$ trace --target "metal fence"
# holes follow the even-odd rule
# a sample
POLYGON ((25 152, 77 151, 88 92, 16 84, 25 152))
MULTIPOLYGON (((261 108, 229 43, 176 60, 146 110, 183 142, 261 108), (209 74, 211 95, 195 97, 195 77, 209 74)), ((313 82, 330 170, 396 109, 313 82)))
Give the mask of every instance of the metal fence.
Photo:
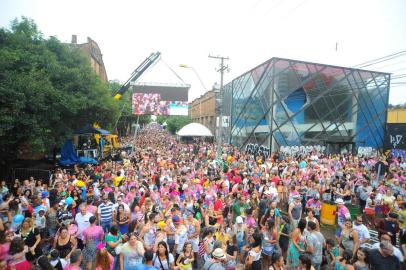
POLYGON ((50 170, 35 169, 29 168, 13 168, 12 171, 12 176, 13 182, 15 179, 19 179, 21 181, 28 179, 32 176, 33 178, 37 180, 41 179, 44 183, 49 183, 52 173, 50 170))

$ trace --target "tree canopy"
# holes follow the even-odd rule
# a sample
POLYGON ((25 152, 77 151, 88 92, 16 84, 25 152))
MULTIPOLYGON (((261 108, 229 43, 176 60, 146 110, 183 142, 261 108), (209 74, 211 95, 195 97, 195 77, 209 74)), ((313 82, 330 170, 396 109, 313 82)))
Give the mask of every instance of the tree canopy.
POLYGON ((117 119, 119 112, 119 105, 112 97, 107 85, 103 83, 91 68, 88 60, 74 45, 61 43, 56 37, 45 39, 34 22, 26 17, 19 19, 12 20, 10 29, 0 28, 0 159, 7 159, 12 158, 25 151, 46 151, 62 144, 65 139, 70 137, 74 130, 89 123, 97 122, 104 126, 111 126, 117 119))
POLYGON ((162 125, 165 121, 167 124, 167 129, 170 133, 174 134, 187 124, 192 123, 192 119, 188 116, 158 116, 158 120, 157 118, 158 123, 162 125))

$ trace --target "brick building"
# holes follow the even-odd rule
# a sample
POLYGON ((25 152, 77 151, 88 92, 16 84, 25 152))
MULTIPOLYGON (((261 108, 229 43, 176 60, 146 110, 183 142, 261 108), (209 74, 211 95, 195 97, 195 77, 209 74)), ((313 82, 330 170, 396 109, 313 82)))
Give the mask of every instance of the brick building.
POLYGON ((216 94, 214 90, 210 90, 198 98, 193 101, 192 102, 189 110, 189 114, 193 121, 202 124, 208 128, 209 128, 212 134, 216 134, 216 94))
POLYGON ((107 82, 108 80, 106 71, 103 60, 101 51, 97 43, 89 37, 87 39, 87 43, 79 44, 77 44, 77 37, 76 35, 72 35, 72 39, 71 44, 72 44, 76 46, 86 55, 90 62, 91 67, 102 80, 102 81, 107 82))

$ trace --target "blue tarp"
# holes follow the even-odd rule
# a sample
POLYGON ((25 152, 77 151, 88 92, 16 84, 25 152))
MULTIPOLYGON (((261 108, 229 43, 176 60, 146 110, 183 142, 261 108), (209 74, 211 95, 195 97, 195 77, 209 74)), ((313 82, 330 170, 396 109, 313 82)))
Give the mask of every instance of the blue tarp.
POLYGON ((99 128, 95 128, 96 132, 97 130, 99 134, 104 135, 108 135, 111 133, 109 131, 99 128))
POLYGON ((94 159, 89 157, 80 157, 79 159, 79 163, 83 165, 84 164, 90 164, 95 165, 97 164, 97 160, 94 159))
POLYGON ((76 164, 97 164, 97 162, 95 159, 86 157, 80 157, 79 159, 74 148, 72 140, 67 140, 61 150, 61 157, 59 161, 59 164, 63 166, 70 166, 76 164))
POLYGON ((60 157, 59 163, 63 166, 68 166, 79 163, 79 159, 74 148, 72 140, 67 140, 61 150, 61 159, 60 157))

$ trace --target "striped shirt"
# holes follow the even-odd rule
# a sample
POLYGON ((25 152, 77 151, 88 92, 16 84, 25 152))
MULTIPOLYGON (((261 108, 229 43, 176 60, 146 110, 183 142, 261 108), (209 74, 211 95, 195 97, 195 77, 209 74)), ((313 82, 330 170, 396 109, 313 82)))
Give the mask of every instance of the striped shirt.
POLYGON ((100 220, 103 221, 112 221, 113 217, 113 213, 114 205, 112 202, 108 202, 107 204, 103 202, 103 203, 100 204, 98 208, 98 213, 100 216, 100 220))

